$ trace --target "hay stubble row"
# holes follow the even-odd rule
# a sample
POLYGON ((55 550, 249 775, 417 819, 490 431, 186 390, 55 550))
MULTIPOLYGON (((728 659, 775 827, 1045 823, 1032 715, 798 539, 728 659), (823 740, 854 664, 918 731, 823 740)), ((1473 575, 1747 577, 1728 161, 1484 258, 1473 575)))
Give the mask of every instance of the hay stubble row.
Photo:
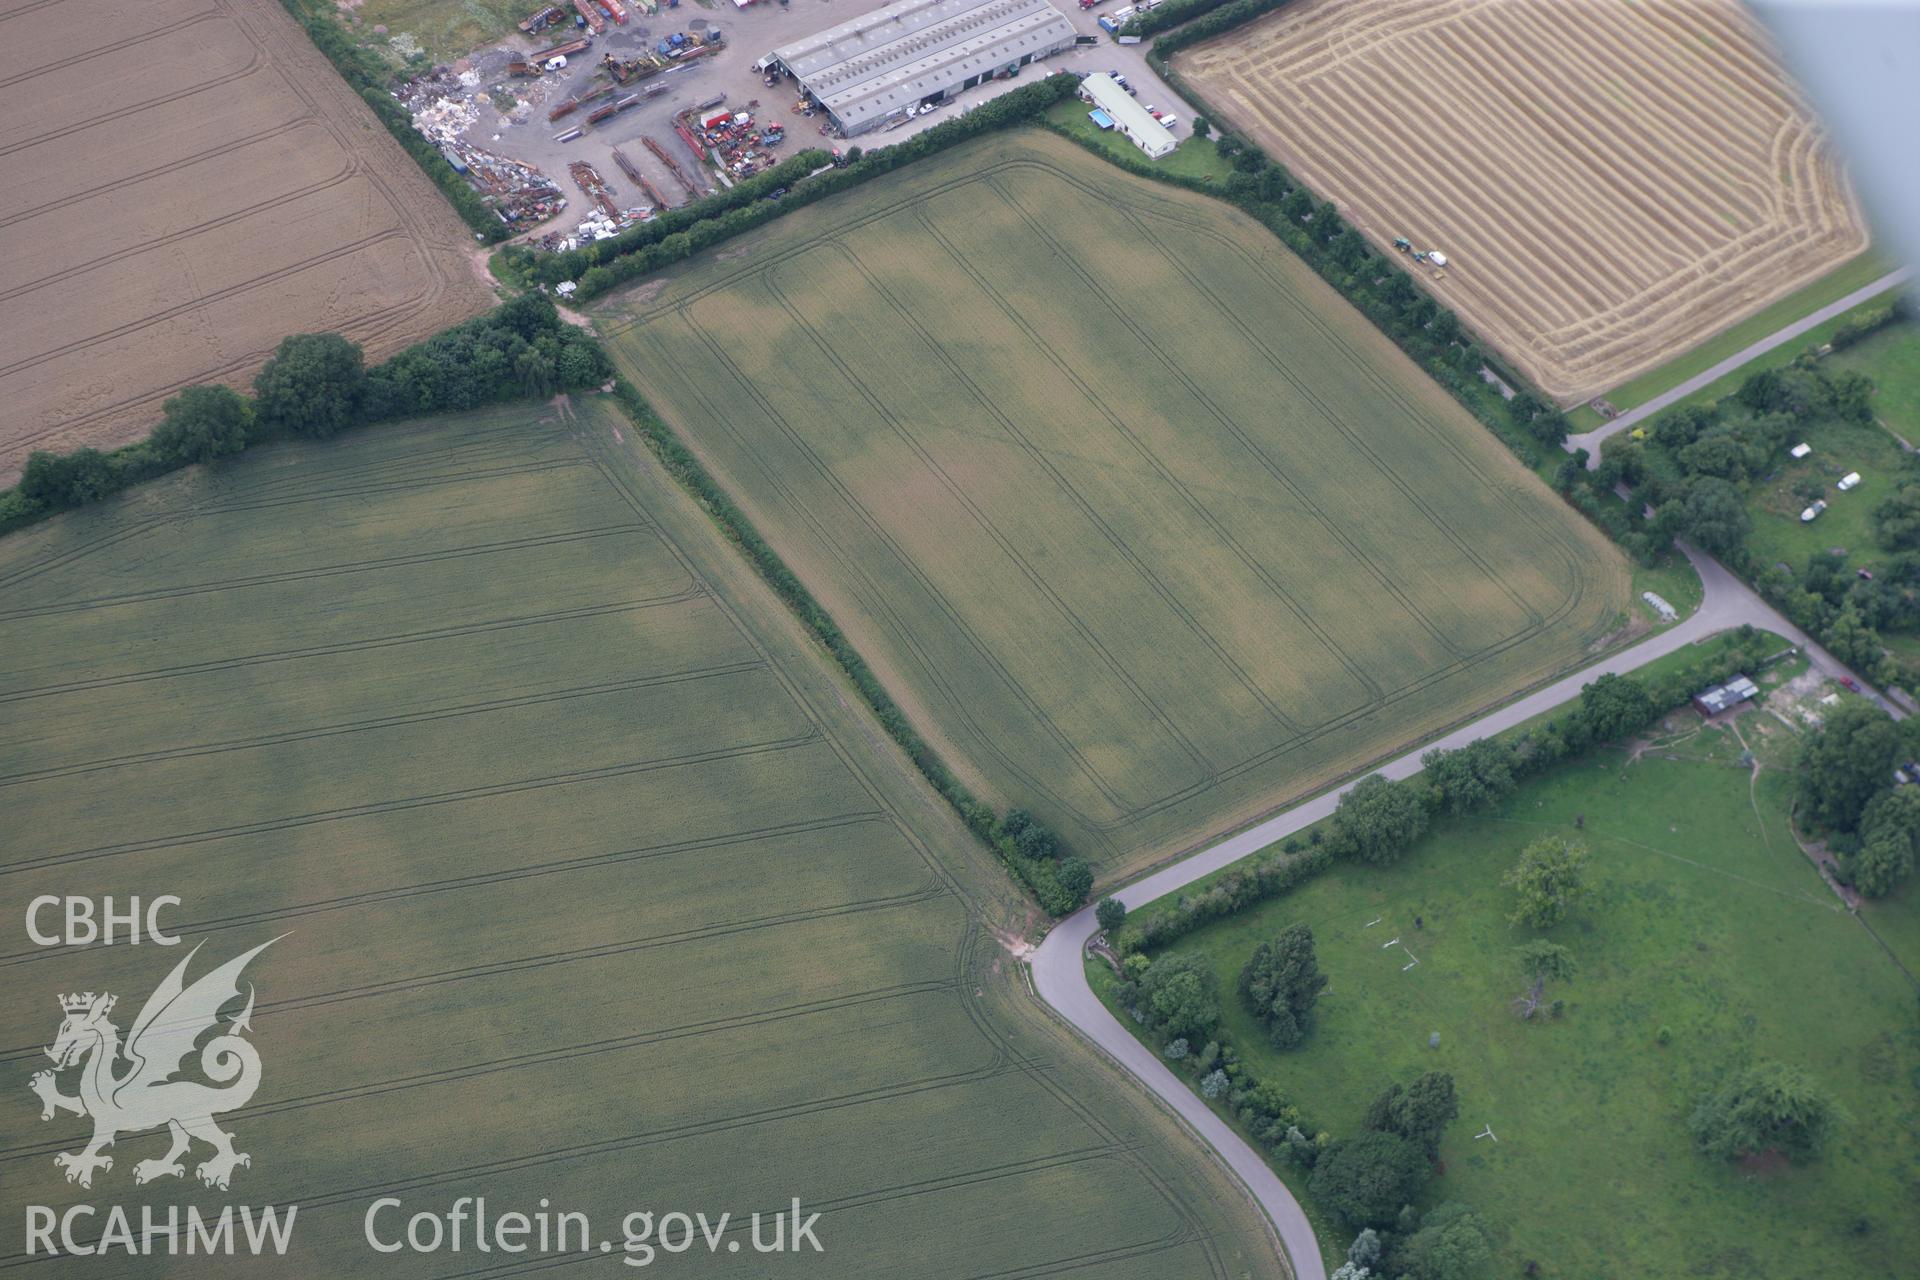
POLYGON ((1399 235, 1448 254, 1449 269, 1422 278, 1434 294, 1551 395, 1569 401, 1596 395, 1819 277, 1868 246, 1867 230, 1835 152, 1755 23, 1728 0, 1688 0, 1687 4, 1540 6, 1510 0, 1368 3, 1308 0, 1176 57, 1176 66, 1227 119, 1250 134, 1384 250, 1399 235))

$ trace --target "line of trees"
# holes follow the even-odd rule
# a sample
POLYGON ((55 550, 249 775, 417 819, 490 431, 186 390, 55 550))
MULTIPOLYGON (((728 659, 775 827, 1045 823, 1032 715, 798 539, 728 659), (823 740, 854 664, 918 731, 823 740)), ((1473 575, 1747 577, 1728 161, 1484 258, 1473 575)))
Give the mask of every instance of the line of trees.
POLYGON ((1085 859, 1064 849, 1056 834, 1021 809, 1011 810, 1004 818, 972 793, 912 724, 844 632, 712 476, 644 398, 625 379, 615 379, 615 394, 666 470, 694 496, 744 554, 762 578, 824 646, 848 676, 884 728, 928 781, 1043 909, 1055 917, 1067 915, 1084 903, 1095 878, 1085 859))
POLYGON ((1118 34, 1143 37, 1156 34, 1192 21, 1194 26, 1182 32, 1183 45, 1227 30, 1290 4, 1293 0, 1167 0, 1156 8, 1136 14, 1123 24, 1118 34), (1203 34, 1192 35, 1193 28, 1199 28, 1203 34), (1205 26, 1196 20, 1205 16, 1205 26))
MULTIPOLYGON (((1158 167, 1139 156, 1095 149, 1073 131, 1043 119, 1043 126, 1136 175, 1220 198, 1260 222, 1321 277, 1344 296, 1477 419, 1531 466, 1537 464, 1542 446, 1557 446, 1567 433, 1564 416, 1496 362, 1450 310, 1441 307, 1393 260, 1375 253, 1329 201, 1322 201, 1285 169, 1244 138, 1228 132, 1210 142, 1190 141, 1188 146, 1213 145, 1234 170, 1222 183, 1158 167), (1522 391, 1510 402, 1480 377, 1481 366, 1490 366, 1522 391)), ((1205 104, 1165 61, 1167 54, 1201 36, 1198 29, 1229 28, 1273 7, 1262 0, 1234 0, 1155 42, 1151 59, 1156 69, 1193 102, 1205 104)))
POLYGON ((1920 755, 1920 722, 1895 722, 1885 712, 1867 702, 1850 700, 1837 708, 1805 738, 1801 751, 1797 815, 1815 830, 1825 833, 1829 850, 1836 855, 1838 877, 1869 898, 1889 894, 1912 876, 1920 849, 1920 784, 1895 785, 1895 769, 1920 755))
POLYGON ((367 368, 360 346, 335 333, 287 336, 255 377, 250 397, 219 384, 188 387, 164 403, 161 421, 147 439, 109 452, 84 447, 62 455, 41 450, 30 454, 17 487, 0 495, 0 532, 88 503, 186 466, 230 457, 262 441, 285 437, 324 438, 351 427, 600 385, 611 376, 611 365, 589 334, 563 322, 545 296, 524 295, 400 352, 382 364, 367 368))
POLYGON ((984 133, 1036 121, 1045 110, 1076 93, 1079 78, 1063 71, 1003 94, 904 141, 870 153, 853 146, 836 166, 830 152, 807 150, 733 187, 611 237, 564 253, 539 253, 523 246, 509 246, 501 255, 508 272, 529 280, 550 285, 574 278, 582 301, 599 295, 615 286, 684 259, 712 245, 984 133))
POLYGON ((1594 746, 1640 732, 1701 689, 1737 673, 1753 670, 1772 656, 1773 640, 1750 626, 1739 628, 1724 651, 1657 675, 1603 675, 1584 687, 1578 698, 1556 717, 1510 738, 1483 738, 1456 750, 1432 750, 1422 756, 1423 772, 1399 782, 1375 774, 1350 788, 1325 826, 1255 855, 1218 877, 1199 893, 1181 896, 1171 905, 1129 914, 1111 941, 1123 955, 1156 950, 1204 925, 1287 893, 1341 858, 1380 866, 1396 862, 1422 837, 1433 814, 1461 815, 1494 806, 1510 794, 1519 781, 1594 746))

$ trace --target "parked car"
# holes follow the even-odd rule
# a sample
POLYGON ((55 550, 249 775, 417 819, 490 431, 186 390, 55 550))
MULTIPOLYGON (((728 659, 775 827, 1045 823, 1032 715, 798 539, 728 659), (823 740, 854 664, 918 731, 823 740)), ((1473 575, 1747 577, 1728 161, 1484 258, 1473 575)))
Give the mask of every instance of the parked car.
POLYGON ((1861 687, 1857 681, 1850 676, 1842 676, 1839 681, 1844 687, 1853 692, 1858 693, 1862 692, 1861 687))

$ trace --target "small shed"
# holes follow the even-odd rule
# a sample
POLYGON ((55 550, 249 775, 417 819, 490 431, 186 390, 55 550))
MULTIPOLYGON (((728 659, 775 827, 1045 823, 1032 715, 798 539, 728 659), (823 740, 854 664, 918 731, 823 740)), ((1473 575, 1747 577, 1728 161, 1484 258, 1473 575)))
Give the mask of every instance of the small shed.
POLYGON ((1736 677, 1722 685, 1710 688, 1696 695, 1691 701, 1698 713, 1709 717, 1750 700, 1759 692, 1758 687, 1748 678, 1743 675, 1736 677))

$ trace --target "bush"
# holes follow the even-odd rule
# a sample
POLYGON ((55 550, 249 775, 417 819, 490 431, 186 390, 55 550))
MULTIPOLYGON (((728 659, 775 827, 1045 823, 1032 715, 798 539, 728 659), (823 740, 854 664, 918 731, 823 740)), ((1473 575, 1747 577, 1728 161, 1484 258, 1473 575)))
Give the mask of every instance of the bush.
POLYGON ((1429 1173, 1428 1159, 1418 1145, 1394 1133, 1370 1130, 1354 1138, 1333 1142, 1318 1156, 1309 1183, 1309 1192, 1323 1205, 1351 1224, 1381 1226, 1392 1224, 1400 1210, 1417 1196, 1429 1173))
POLYGON ((1299 1045, 1311 1027, 1313 1006, 1330 981, 1318 968, 1311 928, 1303 923, 1295 923, 1275 937, 1259 944, 1243 967, 1239 978, 1240 993, 1276 1048, 1287 1049, 1299 1045))
POLYGON ((149 438, 155 454, 174 464, 201 463, 240 452, 248 445, 254 426, 254 408, 247 399, 226 386, 190 386, 164 402, 162 421, 149 438))
POLYGON ((1322 846, 1298 855, 1258 854, 1244 865, 1227 872, 1201 893, 1181 899, 1171 909, 1163 908, 1147 916, 1133 915, 1115 944, 1124 952, 1159 948, 1210 921, 1226 917, 1251 904, 1281 896, 1332 864, 1331 853, 1322 846))
POLYGON ((1392 781, 1377 773, 1362 780, 1341 797, 1332 821, 1330 842, 1338 855, 1375 865, 1385 865, 1398 860, 1424 832, 1428 813, 1418 785, 1392 781))
POLYGON ((1700 1151, 1715 1158, 1730 1159, 1775 1151, 1797 1162, 1809 1159, 1821 1149, 1837 1121, 1836 1108, 1799 1069, 1771 1061, 1750 1068, 1719 1089, 1700 1099, 1688 1122, 1700 1151))

